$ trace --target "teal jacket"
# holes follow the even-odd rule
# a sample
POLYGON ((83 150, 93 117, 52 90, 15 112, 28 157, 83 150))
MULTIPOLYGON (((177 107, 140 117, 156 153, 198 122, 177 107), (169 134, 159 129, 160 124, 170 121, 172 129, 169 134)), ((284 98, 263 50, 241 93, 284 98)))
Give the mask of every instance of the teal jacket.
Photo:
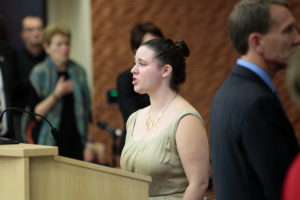
MULTIPOLYGON (((80 65, 70 60, 68 62, 67 71, 73 84, 74 108, 77 129, 80 135, 83 146, 85 146, 85 144, 88 132, 88 124, 90 120, 91 115, 90 110, 91 105, 90 98, 90 94, 87 82, 85 70, 80 65)), ((37 64, 33 69, 30 74, 30 79, 32 84, 40 99, 44 99, 54 92, 56 84, 58 80, 58 75, 54 64, 50 58, 47 58, 44 62, 37 64)), ((59 127, 61 119, 60 118, 62 110, 62 98, 56 102, 56 103, 51 109, 45 116, 53 125, 56 129, 59 127)), ((55 141, 51 134, 51 129, 48 124, 44 121, 42 122, 39 134, 38 144, 49 145, 56 145, 55 141)))

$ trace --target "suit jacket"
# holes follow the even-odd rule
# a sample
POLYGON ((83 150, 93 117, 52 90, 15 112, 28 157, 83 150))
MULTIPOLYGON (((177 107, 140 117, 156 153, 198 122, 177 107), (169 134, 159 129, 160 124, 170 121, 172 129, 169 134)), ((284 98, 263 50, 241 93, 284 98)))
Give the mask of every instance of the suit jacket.
MULTIPOLYGON (((1 59, 0 64, 3 82, 3 84, 5 96, 6 107, 10 107, 13 106, 13 102, 14 88, 14 84, 15 78, 14 80, 15 72, 15 53, 14 49, 2 41, 0 41, 0 55, 1 59)), ((8 131, 6 135, 4 136, 13 139, 15 138, 13 122, 12 115, 12 113, 8 111, 3 115, 6 115, 8 120, 8 131)))
MULTIPOLYGON (((145 94, 140 94, 135 92, 134 89, 132 82, 132 75, 130 71, 132 69, 130 68, 120 74, 119 75, 117 79, 118 102, 119 107, 123 117, 124 123, 124 128, 125 130, 127 120, 131 114, 139 109, 143 108, 149 105, 150 105, 149 95, 145 94)), ((121 152, 125 143, 126 133, 126 131, 124 131, 121 138, 119 150, 121 154, 121 152)))
POLYGON ((17 52, 16 57, 16 67, 15 65, 16 73, 16 83, 15 88, 14 103, 16 107, 24 109, 27 106, 31 106, 29 107, 33 110, 35 106, 40 100, 35 92, 35 91, 29 79, 29 76, 31 71, 35 65, 43 61, 46 57, 46 54, 43 50, 38 56, 34 56, 30 54, 26 48, 23 49, 17 52))
POLYGON ((298 146, 293 129, 284 111, 280 101, 262 79, 253 72, 243 67, 236 65, 232 72, 213 98, 210 116, 210 130, 211 158, 213 170, 213 177, 216 196, 217 200, 280 200, 282 184, 286 171, 288 167, 298 151, 298 146))

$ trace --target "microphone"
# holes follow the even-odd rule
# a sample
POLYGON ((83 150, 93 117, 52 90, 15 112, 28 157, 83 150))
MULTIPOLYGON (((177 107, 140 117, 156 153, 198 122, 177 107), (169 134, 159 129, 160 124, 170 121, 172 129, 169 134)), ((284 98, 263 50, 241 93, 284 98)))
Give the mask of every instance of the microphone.
POLYGON ((123 132, 119 129, 115 129, 110 126, 104 122, 100 121, 98 121, 97 124, 98 127, 108 132, 112 135, 116 137, 121 137, 122 133, 123 132))
MULTIPOLYGON (((3 116, 5 112, 10 111, 18 111, 16 112, 26 113, 32 116, 37 116, 41 118, 47 122, 51 128, 51 133, 56 142, 57 146, 59 144, 60 136, 56 128, 54 128, 50 122, 43 116, 39 114, 35 113, 29 111, 14 107, 6 107, 8 108, 4 109, 0 115, 0 121, 2 121, 3 116)), ((17 143, 13 143, 15 144, 19 143, 18 141, 17 143)))

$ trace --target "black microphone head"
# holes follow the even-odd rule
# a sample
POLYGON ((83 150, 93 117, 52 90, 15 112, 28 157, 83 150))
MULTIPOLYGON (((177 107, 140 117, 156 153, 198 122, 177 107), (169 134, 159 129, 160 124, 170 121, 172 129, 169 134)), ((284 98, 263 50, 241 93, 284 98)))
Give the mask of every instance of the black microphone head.
POLYGON ((104 122, 100 121, 98 121, 97 124, 99 128, 104 129, 106 128, 106 124, 104 122))
POLYGON ((98 127, 108 132, 113 135, 115 135, 115 129, 110 126, 104 122, 100 121, 97 122, 98 127))

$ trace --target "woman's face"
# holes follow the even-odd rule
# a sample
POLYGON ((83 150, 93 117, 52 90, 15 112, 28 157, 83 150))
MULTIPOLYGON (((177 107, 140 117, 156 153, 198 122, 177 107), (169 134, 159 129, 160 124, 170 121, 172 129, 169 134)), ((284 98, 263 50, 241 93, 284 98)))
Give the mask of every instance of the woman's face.
POLYGON ((154 57, 154 53, 155 53, 153 50, 146 46, 142 46, 138 48, 138 49, 135 56, 135 64, 131 70, 132 75, 133 73, 133 78, 132 83, 134 86, 134 90, 139 93, 143 94, 146 93, 150 94, 149 93, 157 88, 160 84, 163 78, 163 67, 160 66, 158 62, 154 57))
POLYGON ((70 49, 70 38, 64 35, 60 34, 55 34, 52 38, 50 44, 45 46, 45 49, 48 54, 55 64, 60 65, 64 65, 68 62, 70 49))

